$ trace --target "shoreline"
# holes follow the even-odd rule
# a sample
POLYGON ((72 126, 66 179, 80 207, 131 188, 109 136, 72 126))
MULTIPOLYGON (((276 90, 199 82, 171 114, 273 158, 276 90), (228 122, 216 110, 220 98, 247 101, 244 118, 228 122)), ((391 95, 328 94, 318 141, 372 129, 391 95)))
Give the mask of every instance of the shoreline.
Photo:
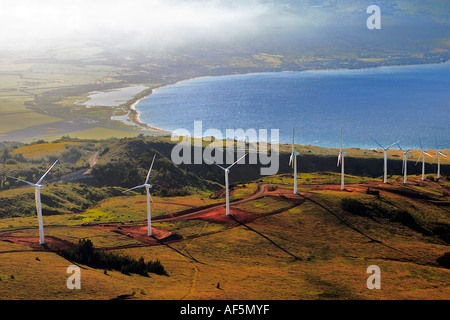
POLYGON ((128 105, 128 110, 129 108, 128 115, 129 121, 143 128, 162 133, 170 133, 170 131, 168 131, 152 126, 148 125, 148 124, 141 121, 139 117, 140 113, 137 111, 135 107, 140 101, 149 96, 153 93, 153 88, 151 88, 149 93, 132 102, 132 103, 128 105))
POLYGON ((163 129, 152 126, 140 120, 140 114, 135 108, 138 103, 145 98, 151 95, 155 89, 167 86, 176 84, 184 81, 188 81, 196 79, 215 77, 240 76, 246 75, 263 74, 275 73, 294 72, 315 71, 313 72, 330 71, 349 71, 366 70, 383 68, 396 67, 407 67, 425 65, 431 65, 435 64, 438 65, 448 63, 450 63, 450 60, 446 60, 448 61, 429 63, 421 64, 387 65, 383 65, 371 67, 359 68, 349 68, 327 69, 317 69, 293 70, 274 71, 264 72, 265 71, 258 72, 236 73, 232 74, 216 75, 207 75, 192 77, 190 77, 172 82, 166 83, 156 87, 142 91, 138 95, 145 91, 149 91, 148 93, 134 101, 126 107, 129 109, 128 116, 130 121, 139 126, 147 129, 162 133, 170 134, 172 132, 163 129))

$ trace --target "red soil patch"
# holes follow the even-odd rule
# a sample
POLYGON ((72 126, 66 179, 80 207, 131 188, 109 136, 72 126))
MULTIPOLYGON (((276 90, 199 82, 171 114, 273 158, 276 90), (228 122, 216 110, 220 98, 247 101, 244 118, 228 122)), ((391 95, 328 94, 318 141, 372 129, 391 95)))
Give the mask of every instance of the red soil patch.
MULTIPOLYGON (((227 217, 226 212, 225 204, 215 205, 211 207, 195 208, 179 212, 178 214, 164 215, 153 218, 152 221, 157 222, 164 222, 182 220, 191 220, 198 219, 214 223, 234 225, 239 222, 244 223, 248 223, 267 215, 250 213, 233 207, 235 205, 267 196, 276 197, 281 197, 300 204, 305 200, 302 196, 309 197, 315 194, 308 192, 300 192, 300 194, 294 194, 292 189, 286 189, 281 186, 264 184, 260 184, 257 191, 252 195, 240 200, 232 202, 230 204, 231 215, 227 217)), ((169 241, 182 239, 178 235, 169 231, 152 227, 152 236, 147 236, 147 224, 138 224, 112 223, 98 225, 82 226, 82 228, 98 228, 107 229, 135 239, 148 245, 156 245, 161 244, 161 241, 169 241)), ((45 236, 46 244, 40 246, 38 237, 11 235, 11 232, 3 232, 0 236, 0 240, 6 241, 27 246, 39 251, 51 250, 56 251, 62 249, 70 248, 73 244, 64 240, 49 236, 45 236)), ((380 181, 371 181, 360 184, 347 184, 345 190, 341 190, 339 185, 300 185, 297 187, 309 189, 312 191, 323 190, 364 193, 370 188, 387 191, 398 185, 403 185, 401 181, 393 184, 385 184, 380 181)), ((425 181, 410 179, 407 184, 416 185, 437 185, 430 181, 425 181)))
POLYGON ((236 220, 240 221, 245 223, 253 221, 262 216, 263 215, 259 215, 250 213, 234 208, 230 208, 230 216, 226 216, 226 210, 225 206, 220 208, 215 207, 208 210, 204 210, 205 212, 199 216, 191 216, 186 220, 198 219, 214 223, 223 224, 232 224, 236 223, 236 220))
POLYGON ((115 223, 113 224, 105 224, 90 226, 86 226, 86 228, 107 229, 119 233, 128 237, 136 239, 147 244, 154 245, 158 244, 159 241, 168 240, 172 238, 176 238, 176 235, 169 231, 156 228, 152 226, 152 236, 148 236, 148 229, 147 224, 143 225, 127 225, 115 223))
POLYGON ((27 246, 37 251, 55 251, 67 249, 73 247, 74 245, 73 243, 51 236, 47 236, 43 239, 45 239, 45 244, 39 244, 39 237, 35 236, 1 236, 0 240, 27 246))
POLYGON ((155 245, 159 243, 159 241, 169 240, 176 235, 171 232, 166 230, 162 230, 154 227, 152 227, 152 236, 148 236, 148 225, 139 225, 137 226, 125 226, 120 229, 116 229, 116 232, 120 233, 127 236, 138 240, 147 244, 155 245))

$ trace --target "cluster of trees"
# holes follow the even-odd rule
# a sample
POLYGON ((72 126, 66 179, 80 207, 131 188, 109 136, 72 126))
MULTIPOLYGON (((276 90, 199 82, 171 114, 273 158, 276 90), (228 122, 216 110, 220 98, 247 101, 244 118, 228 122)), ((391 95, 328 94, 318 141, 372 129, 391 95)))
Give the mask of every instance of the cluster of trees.
POLYGON ((145 262, 143 257, 137 260, 127 256, 122 256, 107 252, 94 250, 95 248, 91 240, 87 239, 81 239, 75 247, 59 251, 59 254, 63 257, 69 260, 95 268, 110 270, 116 270, 128 275, 131 273, 140 274, 138 275, 148 276, 148 273, 154 273, 160 275, 167 275, 167 273, 159 260, 145 262))
POLYGON ((12 154, 9 149, 10 148, 4 148, 0 153, 0 163, 3 164, 16 164, 19 162, 26 162, 26 161, 22 154, 12 154))

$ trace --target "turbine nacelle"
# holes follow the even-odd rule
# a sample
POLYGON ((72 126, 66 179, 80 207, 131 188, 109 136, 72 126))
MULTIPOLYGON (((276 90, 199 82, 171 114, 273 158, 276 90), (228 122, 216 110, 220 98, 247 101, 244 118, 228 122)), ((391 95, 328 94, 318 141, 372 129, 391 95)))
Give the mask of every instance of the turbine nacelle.
POLYGON ((393 145, 397 144, 397 146, 400 141, 397 141, 393 143, 387 147, 384 147, 380 144, 374 139, 372 138, 373 141, 379 146, 381 146, 379 147, 385 151, 385 152, 390 149, 393 145))
POLYGON ((345 180, 344 157, 347 153, 343 151, 342 147, 343 145, 343 129, 341 129, 340 144, 340 151, 338 155, 338 159, 337 166, 340 166, 341 164, 341 190, 345 190, 345 180))
POLYGON ((204 161, 210 164, 213 164, 225 171, 227 173, 229 173, 231 168, 232 167, 236 164, 242 159, 246 156, 247 156, 248 153, 246 153, 240 158, 232 164, 226 168, 218 164, 207 159, 204 159, 204 161))
POLYGON ((342 151, 343 137, 343 130, 341 130, 340 145, 340 151, 338 155, 338 159, 337 166, 339 166, 344 155, 348 154, 347 153, 342 151))
POLYGON ((290 166, 292 164, 293 166, 293 161, 294 157, 301 155, 299 154, 301 153, 293 152, 295 153, 291 153, 289 163, 290 166))
POLYGON ((338 156, 338 160, 337 165, 338 167, 341 162, 342 157, 348 153, 344 152, 340 152, 338 156))
POLYGON ((433 155, 431 155, 425 151, 423 150, 422 150, 420 155, 416 162, 416 166, 419 161, 420 161, 421 157, 424 162, 425 160, 425 156, 433 157, 431 156, 433 155))
POLYGON ((447 158, 447 155, 439 149, 439 147, 437 143, 437 138, 436 141, 436 154, 434 158, 433 159, 432 163, 434 163, 436 158, 438 158, 437 178, 438 179, 440 179, 440 159, 442 155, 445 158, 447 158))
POLYGON ((384 170, 383 179, 383 183, 388 183, 387 178, 387 151, 394 145, 399 143, 401 141, 397 141, 386 147, 384 147, 380 144, 373 138, 371 138, 382 150, 383 148, 384 154, 384 170))

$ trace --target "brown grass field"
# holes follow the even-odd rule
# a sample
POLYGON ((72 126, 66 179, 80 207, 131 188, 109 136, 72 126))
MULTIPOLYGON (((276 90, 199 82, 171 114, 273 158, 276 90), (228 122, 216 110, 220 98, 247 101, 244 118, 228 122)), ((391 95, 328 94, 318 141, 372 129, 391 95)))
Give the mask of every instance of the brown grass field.
MULTIPOLYGON (((437 183, 412 179, 407 187, 397 183, 364 182, 350 185, 342 192, 337 185, 299 185, 299 195, 294 195, 290 185, 262 183, 251 194, 232 202, 232 216, 226 216, 222 198, 214 203, 197 196, 154 199, 155 211, 152 220, 153 237, 147 237, 145 210, 142 196, 120 197, 121 207, 115 198, 102 202, 95 210, 109 213, 104 216, 97 212, 96 219, 83 219, 89 216, 89 212, 78 215, 62 215, 55 224, 45 226, 46 246, 39 246, 36 226, 16 228, 2 228, 0 234, 0 299, 111 299, 121 296, 130 299, 158 300, 237 299, 299 300, 322 299, 355 300, 366 299, 450 299, 450 271, 437 263, 437 259, 449 251, 448 243, 433 235, 427 235, 400 223, 383 218, 350 214, 340 207, 341 198, 351 198, 411 210, 418 221, 428 224, 438 222, 449 223, 448 206, 448 188, 437 183), (98 249, 148 260, 160 259, 169 276, 151 274, 147 277, 97 269, 81 265, 81 290, 70 290, 66 287, 67 267, 74 264, 57 254, 56 250, 74 245, 80 239, 90 239, 98 249), (381 268, 381 290, 369 290, 366 285, 367 269, 372 264, 381 268), (379 198, 365 193, 368 188, 379 191, 379 198), (417 195, 419 191, 424 195, 438 199, 433 202, 417 195), (112 223, 110 214, 122 218, 112 223), (208 203, 210 208, 196 209, 208 203), (126 222, 127 214, 134 219, 126 222)), ((50 217, 44 217, 45 225, 50 217)))

